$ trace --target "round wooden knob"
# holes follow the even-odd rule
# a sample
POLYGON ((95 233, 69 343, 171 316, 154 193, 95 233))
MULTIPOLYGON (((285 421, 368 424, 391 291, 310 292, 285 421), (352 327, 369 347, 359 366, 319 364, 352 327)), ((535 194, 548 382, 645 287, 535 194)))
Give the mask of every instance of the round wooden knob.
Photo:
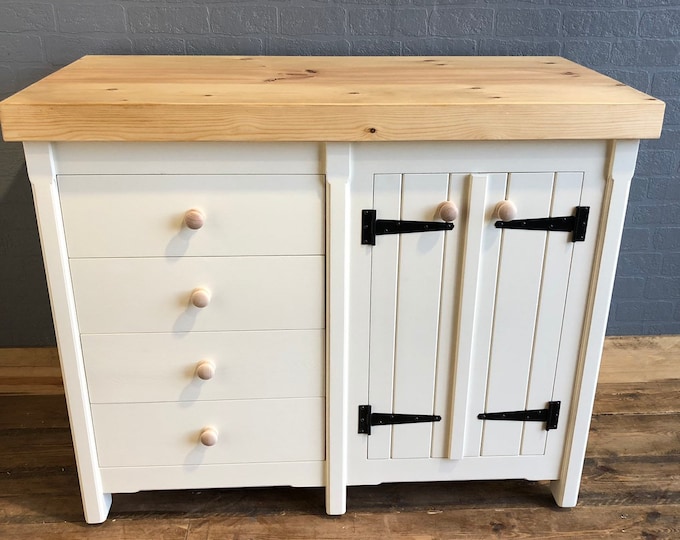
POLYGON ((218 433, 216 429, 211 427, 207 427, 202 430, 199 438, 201 443, 205 446, 213 446, 217 444, 218 440, 218 433))
POLYGON ((439 216, 443 221, 448 222, 454 221, 458 216, 458 209, 454 202, 448 201, 440 203, 438 211, 439 216))
POLYGON ((508 200, 506 200, 498 203, 495 210, 495 213, 500 220, 505 221, 510 221, 516 218, 517 214, 517 208, 513 202, 508 200))
POLYGON ((216 368, 213 362, 206 360, 200 362, 197 366, 196 371, 196 375, 202 380, 208 380, 214 378, 216 368))
POLYGON ((190 209, 185 213, 184 218, 184 223, 189 229, 196 230, 202 228, 205 223, 205 214, 197 209, 190 209))
POLYGON ((204 308, 209 305, 211 299, 211 295, 210 291, 204 288, 197 288, 192 291, 190 298, 190 301, 192 305, 198 308, 204 308))

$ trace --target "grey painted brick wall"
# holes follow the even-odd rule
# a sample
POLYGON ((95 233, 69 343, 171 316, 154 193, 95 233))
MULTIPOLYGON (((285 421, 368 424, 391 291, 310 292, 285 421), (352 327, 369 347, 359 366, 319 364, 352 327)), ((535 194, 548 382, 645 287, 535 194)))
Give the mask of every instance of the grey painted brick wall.
MULTIPOLYGON (((680 0, 306 0, 161 1, 147 0, 0 0, 0 97, 4 97, 85 54, 181 54, 404 55, 427 54, 460 55, 562 55, 599 70, 668 102, 663 138, 643 143, 632 189, 608 330, 610 334, 680 333, 680 0)), ((19 144, 1 143, 0 148, 0 347, 52 345, 54 338, 29 184, 19 144)))

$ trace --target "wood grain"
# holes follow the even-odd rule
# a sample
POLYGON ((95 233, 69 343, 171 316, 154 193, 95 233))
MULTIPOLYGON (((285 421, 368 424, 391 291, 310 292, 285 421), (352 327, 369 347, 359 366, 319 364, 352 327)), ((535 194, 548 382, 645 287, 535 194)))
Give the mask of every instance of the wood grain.
MULTIPOLYGON (((499 481, 410 483, 352 487, 349 491, 347 515, 329 518, 323 511, 324 492, 322 488, 252 488, 150 492, 115 495, 110 519, 102 525, 84 526, 74 459, 63 396, 0 391, 0 538, 27 540, 36 538, 125 540, 153 538, 190 540, 229 539, 276 540, 347 539, 351 538, 427 540, 493 538, 674 539, 680 537, 680 411, 677 365, 680 358, 680 340, 678 336, 607 338, 578 507, 564 510, 554 505, 547 482, 499 481)), ((54 349, 21 350, 0 350, 0 370, 8 366, 58 368, 54 349)), ((25 388, 41 389, 27 370, 25 388)), ((20 371, 15 382, 22 387, 20 371)))
POLYGON ((2 102, 0 112, 5 141, 336 141, 615 139, 659 138, 664 109, 664 103, 572 62, 558 57, 247 57, 87 56, 2 102))

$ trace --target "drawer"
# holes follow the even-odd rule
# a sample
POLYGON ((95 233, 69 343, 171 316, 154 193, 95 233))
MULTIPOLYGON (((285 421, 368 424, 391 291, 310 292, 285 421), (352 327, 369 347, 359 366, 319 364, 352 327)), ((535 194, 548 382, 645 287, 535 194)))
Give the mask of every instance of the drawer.
POLYGON ((324 305, 324 283, 325 273, 323 256, 275 257, 193 257, 181 258, 77 259, 70 261, 80 333, 172 332, 201 331, 304 329, 323 328, 325 320, 324 305), (191 304, 192 293, 198 289, 208 291, 211 299, 206 307, 198 308, 191 304))
POLYGON ((318 255, 324 253, 325 182, 321 175, 230 175, 226 176, 154 175, 121 175, 79 176, 60 175, 58 182, 68 254, 71 258, 92 257, 214 256, 245 255, 318 255), (189 210, 199 210, 203 219, 195 215, 192 225, 201 227, 193 230, 185 224, 185 216, 189 210))
POLYGON ((121 404, 95 404, 92 408, 98 459, 101 467, 184 465, 273 462, 318 461, 325 459, 324 398, 305 398, 301 399, 185 402, 171 403, 121 404), (217 442, 212 446, 204 446, 200 441, 201 434, 208 426, 217 432, 217 442))
POLYGON ((167 334, 153 334, 83 335, 81 339, 90 399, 91 403, 109 403, 303 397, 324 397, 324 330, 290 330, 286 331, 210 332, 167 334))

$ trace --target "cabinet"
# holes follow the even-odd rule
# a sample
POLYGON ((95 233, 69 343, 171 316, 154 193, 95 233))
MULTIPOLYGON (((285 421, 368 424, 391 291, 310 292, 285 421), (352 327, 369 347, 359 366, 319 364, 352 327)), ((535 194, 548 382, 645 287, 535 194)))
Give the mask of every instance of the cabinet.
POLYGON ((328 514, 344 513, 346 486, 387 482, 518 478, 551 480, 558 505, 575 506, 629 184, 640 138, 658 136, 663 108, 661 103, 562 59, 461 59, 205 58, 199 70, 186 59, 89 57, 1 104, 4 137, 24 141, 38 217, 87 522, 106 520, 113 493, 144 490, 274 485, 325 486, 328 514), (545 100, 546 88, 570 86, 560 99, 545 100), (172 78, 181 72, 186 86, 174 87, 172 78), (74 84, 88 90, 75 98, 74 84))

